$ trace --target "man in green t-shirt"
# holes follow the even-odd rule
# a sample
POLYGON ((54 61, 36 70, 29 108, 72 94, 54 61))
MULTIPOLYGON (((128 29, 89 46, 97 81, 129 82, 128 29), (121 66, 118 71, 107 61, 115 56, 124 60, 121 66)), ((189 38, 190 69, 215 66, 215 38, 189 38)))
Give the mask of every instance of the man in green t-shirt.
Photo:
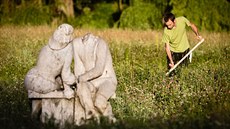
MULTIPOLYGON (((198 39, 201 39, 201 36, 199 35, 197 27, 184 17, 183 16, 175 18, 174 14, 170 13, 166 13, 168 14, 165 14, 163 20, 165 27, 164 26, 164 31, 162 39, 162 42, 165 43, 165 48, 167 55, 167 65, 168 69, 173 68, 174 64, 175 64, 186 55, 189 51, 189 44, 186 32, 186 26, 187 26, 191 27, 193 31, 196 35, 198 39)), ((187 64, 188 62, 188 58, 181 63, 187 64)))

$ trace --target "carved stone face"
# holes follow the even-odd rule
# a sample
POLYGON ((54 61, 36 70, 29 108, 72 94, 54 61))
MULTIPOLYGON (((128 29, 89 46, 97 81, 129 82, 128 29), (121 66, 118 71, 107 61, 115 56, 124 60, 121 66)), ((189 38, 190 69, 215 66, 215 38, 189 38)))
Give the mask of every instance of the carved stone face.
POLYGON ((61 49, 68 45, 73 39, 73 30, 74 30, 72 26, 68 24, 63 24, 59 26, 55 31, 53 35, 50 39, 49 42, 49 46, 53 49, 61 49))

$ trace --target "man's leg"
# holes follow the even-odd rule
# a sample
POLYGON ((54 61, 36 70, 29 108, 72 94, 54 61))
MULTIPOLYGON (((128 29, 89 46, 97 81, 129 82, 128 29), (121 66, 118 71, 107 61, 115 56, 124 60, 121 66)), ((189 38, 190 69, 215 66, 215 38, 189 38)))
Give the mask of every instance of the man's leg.
MULTIPOLYGON (((190 55, 187 57, 186 58, 182 63, 182 65, 187 66, 189 63, 189 59, 190 55)), ((182 58, 189 52, 189 49, 185 50, 181 55, 181 59, 182 58)))
MULTIPOLYGON (((173 60, 175 64, 181 60, 189 51, 189 49, 185 50, 184 52, 178 53, 172 52, 172 54, 173 60)), ((185 58, 182 62, 177 68, 178 69, 173 70, 176 72, 173 72, 177 75, 178 75, 179 78, 182 66, 187 66, 189 62, 189 56, 185 58)))
MULTIPOLYGON (((183 53, 180 53, 172 52, 173 54, 172 53, 173 57, 174 65, 178 62, 183 58, 183 53)), ((181 63, 174 71, 174 75, 180 76, 181 67, 181 63)), ((183 65, 183 62, 182 63, 183 65)))

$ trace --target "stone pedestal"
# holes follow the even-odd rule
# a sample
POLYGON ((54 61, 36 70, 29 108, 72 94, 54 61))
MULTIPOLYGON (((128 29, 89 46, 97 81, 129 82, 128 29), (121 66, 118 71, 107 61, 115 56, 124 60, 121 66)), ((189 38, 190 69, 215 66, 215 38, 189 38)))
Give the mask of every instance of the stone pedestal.
POLYGON ((81 125, 85 123, 85 113, 83 108, 81 104, 80 103, 79 98, 75 95, 74 97, 73 95, 71 99, 68 99, 64 96, 63 91, 56 91, 45 94, 41 94, 33 91, 28 91, 28 96, 33 102, 33 98, 35 103, 36 100, 36 102, 33 107, 33 104, 32 107, 32 111, 36 110, 38 104, 36 104, 38 99, 40 99, 41 105, 41 112, 40 117, 42 122, 45 123, 51 120, 53 122, 58 125, 62 127, 66 124, 66 122, 70 124, 81 125))
POLYGON ((67 100, 69 99, 59 99, 54 98, 50 99, 42 99, 42 108, 41 117, 41 121, 45 123, 50 120, 54 120, 54 123, 59 125, 63 126, 66 122, 72 124, 74 121, 74 98, 67 100))
POLYGON ((74 107, 74 124, 77 125, 81 125, 85 123, 85 112, 83 107, 82 106, 78 97, 75 97, 75 101, 73 102, 75 102, 74 107))

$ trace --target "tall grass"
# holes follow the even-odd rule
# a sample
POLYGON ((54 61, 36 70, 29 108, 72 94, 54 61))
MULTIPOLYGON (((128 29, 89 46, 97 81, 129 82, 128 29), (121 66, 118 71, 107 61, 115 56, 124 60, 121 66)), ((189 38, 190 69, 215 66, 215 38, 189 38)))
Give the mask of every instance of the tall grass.
MULTIPOLYGON (((164 50, 164 46, 161 42, 162 31, 139 31, 112 29, 98 30, 93 30, 81 29, 75 28, 75 36, 81 36, 89 32, 91 32, 105 39, 109 44, 113 59, 113 63, 118 80, 117 99, 110 100, 112 104, 114 113, 119 122, 111 125, 105 122, 100 125, 92 124, 79 127, 72 126, 71 128, 102 128, 106 129, 110 128, 135 129, 147 128, 162 129, 206 129, 215 128, 225 129, 229 128, 230 114, 230 72, 229 68, 230 50, 230 34, 222 32, 201 32, 201 35, 205 38, 205 42, 193 52, 193 62, 187 67, 182 68, 180 74, 172 79, 165 76, 166 70, 166 55, 164 50)), ((4 128, 53 128, 53 125, 42 124, 37 121, 30 120, 30 107, 23 81, 26 73, 35 65, 38 54, 40 50, 47 42, 49 37, 54 30, 54 27, 44 26, 30 26, 26 27, 12 26, 0 26, 0 33, 0 101, 0 125, 4 128)), ((193 33, 189 31, 188 35, 190 40, 191 46, 194 46, 197 41, 193 33)))

